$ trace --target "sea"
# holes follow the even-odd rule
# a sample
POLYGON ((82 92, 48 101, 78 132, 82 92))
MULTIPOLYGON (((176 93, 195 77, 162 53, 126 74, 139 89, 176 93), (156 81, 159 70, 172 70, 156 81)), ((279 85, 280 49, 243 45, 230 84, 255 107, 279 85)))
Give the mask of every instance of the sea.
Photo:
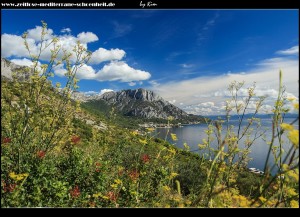
MULTIPOLYGON (((207 139, 207 135, 205 132, 208 128, 207 124, 195 124, 191 125, 186 125, 182 127, 166 128, 156 128, 153 135, 158 138, 163 139, 169 142, 175 146, 179 148, 184 148, 184 142, 190 147, 190 151, 200 154, 203 154, 203 152, 199 150, 198 144, 202 144, 202 139, 207 139), (171 133, 176 134, 177 138, 177 141, 173 141, 171 137, 171 133)), ((257 117, 261 119, 261 127, 259 128, 254 125, 253 128, 259 132, 266 131, 265 136, 257 139, 255 141, 251 147, 249 156, 251 159, 248 164, 248 168, 256 168, 263 171, 265 164, 269 148, 268 142, 271 140, 272 130, 272 120, 271 116, 267 115, 262 115, 257 117)), ((289 141, 285 132, 282 138, 285 142, 283 146, 285 151, 283 155, 285 156, 287 152, 292 145, 289 141)), ((238 116, 231 116, 230 119, 229 124, 234 126, 234 131, 237 132, 238 130, 238 125, 239 121, 238 116)), ((291 123, 299 116, 295 115, 289 115, 284 119, 284 123, 291 123)), ((242 130, 247 125, 248 121, 247 119, 251 116, 246 116, 244 120, 241 125, 242 130)), ((221 119, 225 119, 225 117, 215 116, 206 116, 213 120, 221 119)), ((239 148, 241 149, 245 147, 244 143, 245 139, 242 139, 239 143, 239 148)), ((270 156, 268 165, 271 166, 274 164, 274 157, 270 156)), ((216 138, 211 144, 212 148, 217 148, 217 143, 216 138)), ((295 129, 299 129, 299 119, 293 125, 295 129)), ((225 135, 225 122, 223 125, 222 139, 225 135)), ((271 173, 276 173, 276 169, 275 167, 271 173)), ((274 144, 274 145, 278 145, 278 138, 274 144)), ((299 156, 299 151, 298 149, 296 156, 299 156)), ((249 138, 254 138, 253 136, 249 138)))

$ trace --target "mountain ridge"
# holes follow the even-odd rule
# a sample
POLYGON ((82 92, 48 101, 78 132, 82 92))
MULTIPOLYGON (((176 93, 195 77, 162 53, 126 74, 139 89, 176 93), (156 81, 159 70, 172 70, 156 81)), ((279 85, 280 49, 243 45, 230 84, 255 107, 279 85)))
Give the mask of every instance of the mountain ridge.
POLYGON ((89 102, 96 103, 94 102, 104 103, 109 106, 114 107, 117 111, 121 113, 125 116, 133 117, 137 117, 145 119, 162 119, 166 120, 171 118, 171 119, 180 121, 181 120, 185 122, 198 121, 202 121, 204 120, 202 116, 198 116, 187 113, 181 109, 167 101, 153 91, 141 88, 136 89, 128 89, 115 92, 111 91, 97 96, 86 101, 88 104, 89 102))

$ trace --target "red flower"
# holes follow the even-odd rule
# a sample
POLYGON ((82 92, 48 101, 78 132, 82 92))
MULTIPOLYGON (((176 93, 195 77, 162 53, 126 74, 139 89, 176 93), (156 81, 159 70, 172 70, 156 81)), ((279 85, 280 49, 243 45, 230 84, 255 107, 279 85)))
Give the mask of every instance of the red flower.
POLYGON ((4 182, 2 183, 3 185, 4 192, 13 192, 16 186, 16 184, 7 184, 4 182))
POLYGON ((10 143, 11 142, 11 138, 6 137, 2 139, 2 143, 5 144, 10 143))
POLYGON ((98 167, 101 167, 101 163, 97 162, 95 163, 96 169, 95 171, 98 172, 100 172, 100 168, 98 167))
POLYGON ((79 136, 72 136, 71 141, 74 145, 75 144, 79 143, 81 139, 80 138, 79 136))
POLYGON ((117 198, 117 196, 113 191, 109 191, 106 196, 110 199, 109 200, 116 202, 117 198))
POLYGON ((129 177, 134 181, 138 179, 139 175, 139 172, 135 170, 133 172, 132 170, 129 174, 129 177))
POLYGON ((44 152, 46 151, 39 151, 38 150, 37 155, 40 159, 44 158, 46 153, 44 152))
POLYGON ((147 154, 143 154, 145 155, 142 155, 141 160, 144 162, 142 163, 146 163, 150 161, 150 156, 147 154))
POLYGON ((76 185, 72 190, 71 188, 70 193, 72 198, 76 198, 80 196, 80 190, 78 186, 76 185))

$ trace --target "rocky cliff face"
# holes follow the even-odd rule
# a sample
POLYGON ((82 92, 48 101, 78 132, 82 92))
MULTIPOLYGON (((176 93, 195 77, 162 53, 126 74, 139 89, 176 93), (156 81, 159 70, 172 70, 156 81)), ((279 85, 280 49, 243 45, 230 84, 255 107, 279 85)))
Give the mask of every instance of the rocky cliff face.
POLYGON ((13 75, 14 71, 16 73, 16 77, 19 81, 23 81, 28 80, 33 70, 31 68, 24 66, 17 65, 7 59, 1 58, 1 78, 12 80, 13 79, 13 75))
POLYGON ((124 90, 117 92, 107 92, 100 96, 97 100, 101 100, 112 106, 116 108, 122 113, 127 116, 133 116, 145 118, 149 119, 150 118, 158 118, 167 119, 170 115, 175 119, 184 119, 189 116, 187 113, 177 107, 166 101, 161 97, 156 94, 152 91, 143 89, 139 89, 131 90, 124 90))
POLYGON ((74 91, 71 96, 72 99, 77 100, 83 102, 87 102, 91 100, 98 100, 100 99, 100 95, 87 95, 81 92, 75 91, 74 91))

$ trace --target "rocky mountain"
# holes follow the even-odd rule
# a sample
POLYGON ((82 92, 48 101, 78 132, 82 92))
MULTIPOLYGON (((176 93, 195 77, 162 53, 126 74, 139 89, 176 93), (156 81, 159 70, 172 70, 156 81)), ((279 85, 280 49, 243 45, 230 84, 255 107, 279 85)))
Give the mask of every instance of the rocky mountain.
POLYGON ((177 120, 183 120, 200 121, 201 117, 196 116, 188 114, 184 111, 172 104, 165 100, 161 97, 152 91, 140 88, 131 90, 133 89, 124 90, 116 92, 109 92, 105 93, 100 96, 97 96, 97 99, 91 99, 94 101, 99 101, 115 108, 121 113, 126 116, 130 116, 139 117, 147 119, 166 119, 170 116, 177 120))
POLYGON ((77 91, 74 91, 71 96, 72 99, 77 100, 83 102, 87 102, 93 100, 98 100, 100 99, 100 95, 86 95, 85 93, 77 91))
POLYGON ((3 79, 12 80, 13 78, 13 72, 16 72, 17 79, 20 81, 23 81, 28 80, 33 70, 31 68, 24 66, 17 65, 14 63, 6 59, 2 58, 1 59, 1 78, 3 79))

